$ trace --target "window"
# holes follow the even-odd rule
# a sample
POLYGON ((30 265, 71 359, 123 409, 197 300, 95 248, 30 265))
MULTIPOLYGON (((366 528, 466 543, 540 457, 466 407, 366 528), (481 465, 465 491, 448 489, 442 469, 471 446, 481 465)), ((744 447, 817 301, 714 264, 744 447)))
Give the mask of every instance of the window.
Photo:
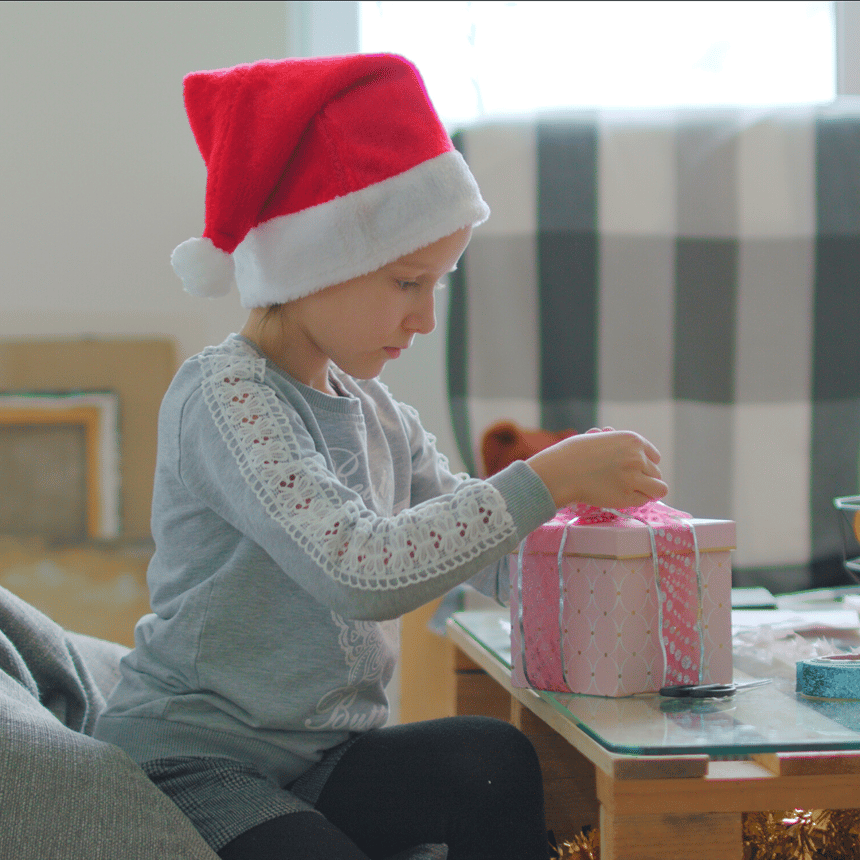
POLYGON ((718 104, 768 104, 824 102, 836 95, 835 19, 833 3, 742 0, 643 2, 639 0, 598 0, 594 2, 409 2, 360 2, 361 51, 394 51, 406 55, 420 67, 435 105, 448 125, 460 124, 480 116, 530 112, 536 110, 573 107, 655 107, 718 104))

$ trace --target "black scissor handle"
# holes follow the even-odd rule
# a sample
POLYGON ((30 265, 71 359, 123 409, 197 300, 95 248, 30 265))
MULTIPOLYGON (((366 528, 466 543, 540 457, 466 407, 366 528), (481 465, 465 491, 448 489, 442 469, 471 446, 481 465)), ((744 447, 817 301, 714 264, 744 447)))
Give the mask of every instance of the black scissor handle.
POLYGON ((735 684, 704 684, 702 685, 683 685, 663 687, 659 690, 659 694, 664 697, 681 698, 721 698, 734 695, 738 688, 735 684))

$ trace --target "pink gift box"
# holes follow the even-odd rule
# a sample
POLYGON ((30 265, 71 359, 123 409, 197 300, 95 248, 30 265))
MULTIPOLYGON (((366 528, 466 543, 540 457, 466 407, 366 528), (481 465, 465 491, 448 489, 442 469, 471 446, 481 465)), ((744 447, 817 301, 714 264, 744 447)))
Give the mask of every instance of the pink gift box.
POLYGON ((735 523, 727 520, 690 519, 682 521, 691 524, 699 552, 699 575, 696 571, 695 554, 676 556, 687 591, 673 587, 669 579, 662 579, 663 605, 658 609, 658 589, 654 567, 655 549, 650 528, 635 519, 618 519, 609 523, 568 525, 570 511, 564 512, 529 536, 521 553, 511 557, 511 614, 512 680, 513 686, 608 696, 622 696, 657 691, 664 684, 699 683, 699 660, 702 683, 731 683, 733 673, 731 643, 731 551, 735 545, 735 523), (659 624, 680 594, 694 629, 682 632, 667 646, 660 643, 659 624), (666 656, 674 660, 671 667, 692 664, 689 678, 673 677, 666 656), (564 536, 561 577, 563 598, 560 602, 559 545, 564 536), (696 624, 701 606, 701 631, 696 624))

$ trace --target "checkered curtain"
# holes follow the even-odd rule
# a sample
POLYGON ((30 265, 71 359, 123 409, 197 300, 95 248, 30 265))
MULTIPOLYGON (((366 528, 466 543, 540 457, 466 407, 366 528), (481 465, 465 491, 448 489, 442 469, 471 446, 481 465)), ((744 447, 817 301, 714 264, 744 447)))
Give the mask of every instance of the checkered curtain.
POLYGON ((779 592, 843 582, 841 533, 832 497, 859 493, 860 419, 860 99, 845 98, 828 105, 802 108, 595 112, 478 124, 454 136, 493 211, 489 222, 477 229, 450 287, 448 378, 453 425, 463 458, 476 475, 478 446, 483 429, 500 418, 551 430, 605 426, 638 430, 660 447, 672 505, 700 516, 736 520, 735 584, 764 584, 779 592))

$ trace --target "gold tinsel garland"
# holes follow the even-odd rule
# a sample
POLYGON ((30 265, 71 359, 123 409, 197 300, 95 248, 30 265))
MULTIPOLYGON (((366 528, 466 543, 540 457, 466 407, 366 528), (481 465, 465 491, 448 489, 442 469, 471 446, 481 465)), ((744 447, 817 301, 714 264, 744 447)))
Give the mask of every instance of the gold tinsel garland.
POLYGON ((586 828, 582 833, 578 834, 571 840, 562 841, 560 845, 551 844, 555 858, 559 860, 600 860, 600 849, 599 830, 595 828, 586 828))
POLYGON ((552 847, 558 860, 600 860, 600 831, 595 828, 578 833, 570 841, 566 840, 557 846, 553 845, 552 847))
MULTIPOLYGON (((858 860, 860 856, 860 810, 786 810, 780 811, 746 813, 743 817, 743 860, 858 860)), ((554 847, 558 860, 600 860, 599 830, 589 829, 554 847)))
POLYGON ((744 860, 822 860, 856 860, 860 855, 860 810, 790 810, 770 812, 748 813, 743 816, 744 860))

